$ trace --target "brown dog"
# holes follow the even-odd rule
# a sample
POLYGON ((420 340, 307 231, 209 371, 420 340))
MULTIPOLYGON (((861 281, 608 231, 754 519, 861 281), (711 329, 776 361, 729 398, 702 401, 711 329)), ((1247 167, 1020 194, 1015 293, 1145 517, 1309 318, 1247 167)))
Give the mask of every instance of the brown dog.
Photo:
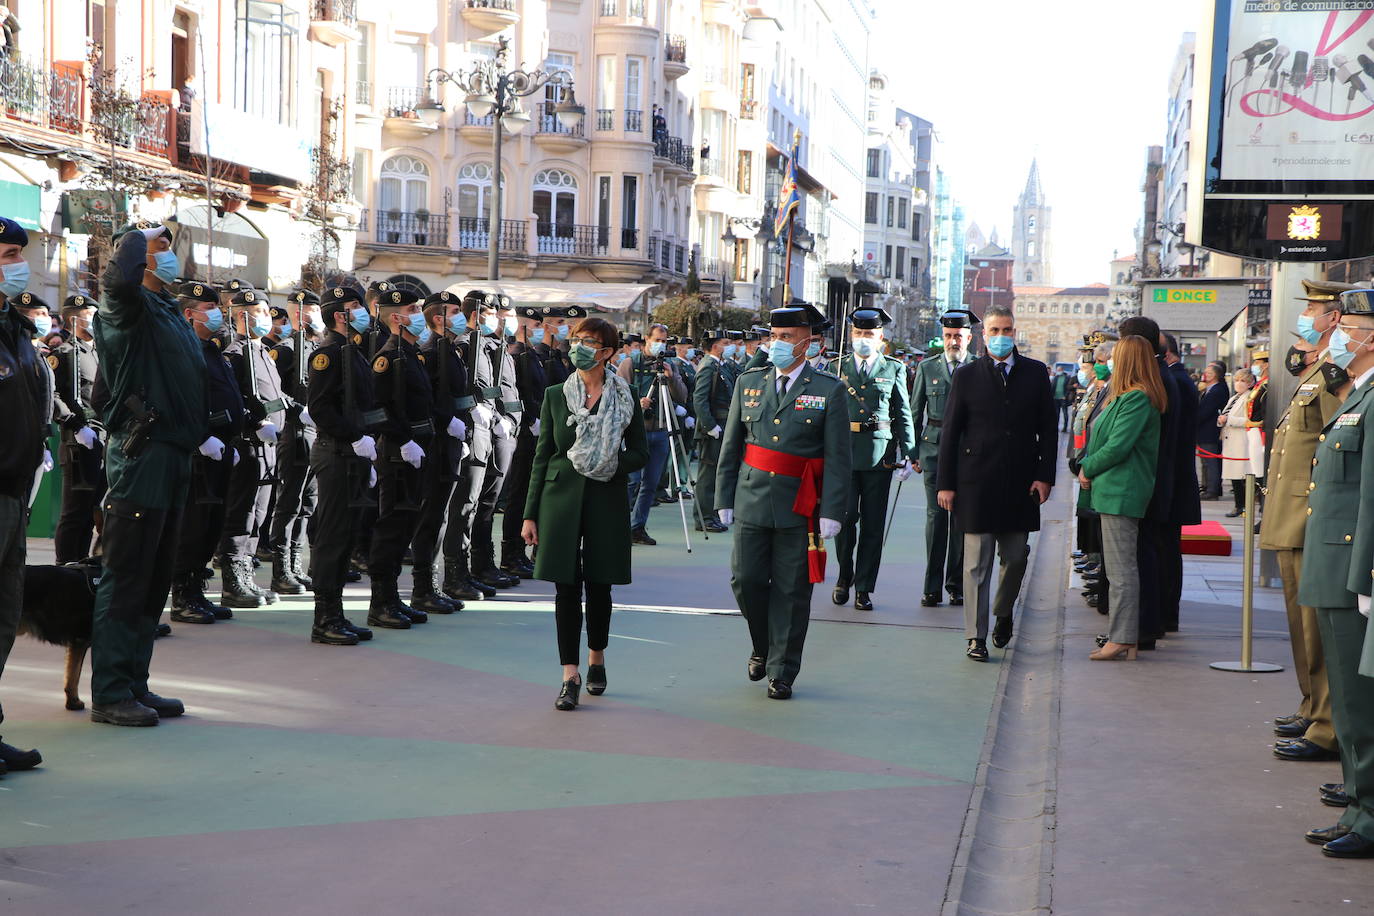
POLYGON ((19 634, 31 636, 41 641, 67 648, 64 687, 67 710, 80 710, 86 708, 79 695, 79 683, 85 657, 91 642, 96 585, 103 569, 98 558, 89 558, 80 562, 62 566, 28 565, 25 569, 23 604, 18 630, 19 634))

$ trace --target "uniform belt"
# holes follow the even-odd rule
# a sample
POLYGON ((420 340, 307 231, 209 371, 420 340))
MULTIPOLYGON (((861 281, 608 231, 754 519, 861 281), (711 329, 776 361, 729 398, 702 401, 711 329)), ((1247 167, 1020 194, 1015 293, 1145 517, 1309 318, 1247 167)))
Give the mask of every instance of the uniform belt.
POLYGON ((508 413, 522 413, 524 409, 524 403, 520 400, 504 400, 500 402, 501 407, 508 413))
POLYGON ((881 421, 872 420, 868 421, 851 421, 850 426, 850 432, 856 432, 873 431, 890 429, 891 425, 890 421, 881 421))
POLYGON ((484 387, 478 389, 477 395, 481 400, 488 401, 495 401, 500 399, 501 392, 499 387, 484 387))
POLYGON ((927 418, 926 423, 928 427, 940 428, 942 425, 942 420, 938 419, 931 419, 927 418))
POLYGON ((809 581, 814 584, 825 580, 825 547, 818 531, 818 514, 820 504, 824 458, 810 458, 778 451, 750 443, 745 448, 744 463, 758 470, 801 479, 792 509, 809 520, 808 559, 809 581))
POLYGON ((477 404, 477 399, 469 394, 468 396, 458 397, 453 398, 453 407, 454 411, 470 410, 477 404))
POLYGON ((284 398, 278 398, 270 401, 263 402, 262 406, 265 413, 272 413, 284 410, 289 404, 289 400, 284 398))

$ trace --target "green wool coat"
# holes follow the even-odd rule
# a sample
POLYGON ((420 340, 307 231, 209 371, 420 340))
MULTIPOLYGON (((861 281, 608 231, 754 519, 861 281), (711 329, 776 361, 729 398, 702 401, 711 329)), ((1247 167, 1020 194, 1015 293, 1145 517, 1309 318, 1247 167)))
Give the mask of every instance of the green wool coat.
POLYGON ((539 540, 535 560, 535 579, 563 583, 574 583, 579 547, 581 551, 584 581, 623 585, 631 582, 631 543, 628 474, 646 467, 649 452, 641 409, 632 409, 617 472, 608 482, 598 482, 576 472, 566 454, 575 441, 575 429, 567 424, 569 414, 562 383, 547 388, 541 411, 540 429, 523 518, 537 522, 539 540))
POLYGON ((1120 395, 1102 411, 1093 425, 1081 469, 1091 484, 1090 489, 1080 491, 1078 505, 1100 513, 1138 518, 1143 518, 1153 493, 1159 444, 1160 414, 1142 391, 1136 390, 1120 395))

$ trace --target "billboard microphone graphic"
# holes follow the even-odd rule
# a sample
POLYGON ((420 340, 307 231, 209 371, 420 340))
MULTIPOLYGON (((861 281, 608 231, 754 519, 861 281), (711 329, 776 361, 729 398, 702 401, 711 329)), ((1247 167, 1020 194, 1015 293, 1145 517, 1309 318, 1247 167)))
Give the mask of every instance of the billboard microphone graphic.
POLYGON ((1246 63, 1245 78, 1252 75, 1256 65, 1256 59, 1275 48, 1279 44, 1276 38, 1264 38, 1236 56, 1235 60, 1245 59, 1246 63))
POLYGON ((1348 85, 1350 90, 1348 100, 1352 102, 1357 92, 1363 94, 1367 100, 1374 103, 1374 95, 1360 77, 1359 72, 1344 56, 1337 55, 1332 58, 1332 62, 1336 65, 1336 76, 1338 80, 1348 85))
POLYGON ((1294 54, 1291 69, 1290 84, 1295 92, 1299 93, 1306 87, 1307 77, 1308 53, 1304 51, 1299 51, 1294 54))

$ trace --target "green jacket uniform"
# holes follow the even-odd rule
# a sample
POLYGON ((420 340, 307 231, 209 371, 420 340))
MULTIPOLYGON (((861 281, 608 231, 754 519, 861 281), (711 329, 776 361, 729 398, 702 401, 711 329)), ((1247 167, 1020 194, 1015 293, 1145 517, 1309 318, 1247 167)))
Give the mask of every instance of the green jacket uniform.
POLYGON ((692 388, 692 401, 697 422, 696 433, 698 438, 704 438, 716 426, 724 427, 728 418, 734 386, 734 378, 726 363, 713 356, 708 355, 703 360, 696 374, 695 383, 692 388))
POLYGON ((939 452, 940 434, 952 379, 953 370, 972 361, 970 357, 966 357, 952 368, 944 355, 936 358, 923 360, 918 366, 911 401, 911 412, 914 428, 920 430, 919 459, 924 467, 928 460, 933 463, 939 452))
POLYGON ((927 563, 923 589, 923 595, 934 597, 947 590, 952 597, 962 595, 963 538, 953 527, 951 514, 938 506, 936 481, 941 430, 951 385, 953 369, 973 361, 969 356, 951 368, 944 354, 922 360, 916 368, 912 385, 911 408, 913 430, 919 435, 917 458, 920 462, 926 498, 927 515, 925 533, 927 563))
POLYGON ((643 415, 636 402, 631 409, 631 420, 624 433, 624 447, 615 476, 603 483, 578 474, 566 454, 575 441, 575 428, 568 425, 569 412, 562 383, 546 389, 540 417, 541 428, 532 466, 531 480, 524 508, 524 519, 537 521, 539 538, 534 576, 541 580, 563 583, 575 582, 579 549, 584 581, 623 585, 631 582, 631 542, 629 520, 628 476, 647 465, 649 453, 643 415))
POLYGON ((1081 470, 1091 483, 1091 488, 1080 490, 1079 504, 1100 513, 1137 518, 1143 518, 1153 492, 1157 462, 1160 414, 1143 391, 1133 390, 1121 395, 1106 406, 1094 425, 1081 470))
POLYGON ((905 386, 905 367, 897 360, 883 356, 878 357, 871 375, 862 374, 854 355, 849 355, 841 363, 839 374, 849 393, 849 425, 851 434, 852 466, 855 471, 872 470, 885 461, 893 466, 916 451, 916 438, 905 386))
POLYGON ((749 371, 758 368, 766 367, 770 365, 768 357, 767 348, 761 344, 743 365, 743 371, 749 371))

